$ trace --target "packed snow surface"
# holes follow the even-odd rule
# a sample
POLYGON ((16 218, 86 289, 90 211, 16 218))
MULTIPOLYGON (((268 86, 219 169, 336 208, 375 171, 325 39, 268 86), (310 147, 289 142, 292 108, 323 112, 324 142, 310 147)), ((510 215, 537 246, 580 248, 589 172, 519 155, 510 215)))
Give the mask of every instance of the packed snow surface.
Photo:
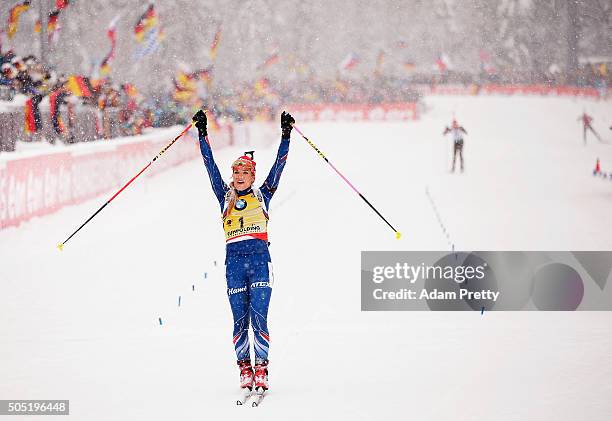
MULTIPOLYGON (((428 109, 419 121, 403 123, 297 123, 328 158, 403 235, 400 240, 295 132, 293 136, 288 163, 271 206, 270 234, 275 283, 268 317, 271 336, 270 391, 260 408, 236 407, 238 375, 232 341, 232 324, 223 271, 224 243, 218 206, 200 158, 156 176, 139 179, 59 251, 55 247, 106 200, 105 196, 0 232, 0 399, 69 399, 71 420, 136 420, 297 419, 608 420, 612 410, 612 312, 446 312, 360 312, 360 251, 365 250, 492 250, 612 250, 612 181, 591 176, 598 156, 603 170, 612 171, 612 146, 589 139, 585 147, 578 117, 585 109, 604 138, 612 142, 612 103, 556 98, 436 97, 426 99, 428 109), (441 135, 454 116, 465 128, 465 172, 450 174, 451 139, 441 135), (433 198, 449 236, 444 234, 425 191, 433 198)), ((276 154, 276 144, 256 151, 258 181, 262 182, 276 154)), ((229 177, 229 163, 244 150, 231 147, 214 153, 223 175, 229 177)))

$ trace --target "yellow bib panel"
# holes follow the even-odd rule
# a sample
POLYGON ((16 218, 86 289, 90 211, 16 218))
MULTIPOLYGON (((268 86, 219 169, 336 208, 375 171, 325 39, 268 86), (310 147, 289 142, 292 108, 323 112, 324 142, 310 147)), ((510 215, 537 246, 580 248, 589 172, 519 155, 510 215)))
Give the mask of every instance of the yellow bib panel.
POLYGON ((225 233, 226 241, 230 241, 242 236, 249 236, 267 241, 268 239, 267 232, 268 216, 263 206, 263 199, 257 190, 246 195, 238 197, 233 209, 225 211, 223 217, 223 225, 225 233))

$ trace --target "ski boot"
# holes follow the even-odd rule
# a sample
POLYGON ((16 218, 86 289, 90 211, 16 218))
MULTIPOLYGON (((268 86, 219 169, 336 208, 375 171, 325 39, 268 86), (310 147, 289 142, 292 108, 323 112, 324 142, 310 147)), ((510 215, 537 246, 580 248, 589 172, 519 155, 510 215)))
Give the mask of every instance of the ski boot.
POLYGON ((250 360, 246 359, 244 360, 239 360, 238 365, 240 369, 240 385, 241 389, 240 396, 235 403, 238 405, 244 405, 251 396, 253 390, 254 382, 254 375, 250 360))
POLYGON ((238 361, 238 365, 240 369, 240 387, 243 389, 248 388, 246 389, 253 390, 254 374, 253 369, 251 365, 251 361, 247 359, 238 361))
POLYGON ((254 377, 255 375, 255 387, 256 391, 264 391, 268 390, 268 360, 257 360, 254 368, 255 372, 254 377))

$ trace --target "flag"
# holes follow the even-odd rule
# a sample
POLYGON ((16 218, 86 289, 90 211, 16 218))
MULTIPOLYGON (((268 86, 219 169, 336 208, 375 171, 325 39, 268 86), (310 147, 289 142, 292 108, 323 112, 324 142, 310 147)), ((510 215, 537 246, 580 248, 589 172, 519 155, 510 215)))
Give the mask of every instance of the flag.
POLYGON ((72 75, 68 79, 65 86, 73 95, 80 97, 91 97, 92 95, 90 87, 87 79, 81 76, 72 75))
POLYGON ((151 31, 158 23, 157 16, 154 8, 154 4, 150 3, 148 7, 144 14, 139 18, 134 28, 135 38, 136 36, 137 41, 141 43, 145 41, 145 37, 147 33, 151 31))
POLYGON ((61 117, 59 108, 63 101, 65 97, 70 94, 64 90, 60 88, 52 92, 49 97, 50 107, 50 113, 51 117, 52 125, 56 133, 61 135, 65 133, 65 127, 63 121, 61 117))
POLYGON ((114 57, 114 52, 116 45, 116 25, 120 17, 118 14, 112 21, 111 21, 107 30, 107 36, 111 42, 111 50, 114 57))
POLYGON ((354 52, 350 52, 342 61, 339 65, 340 70, 351 70, 355 68, 360 62, 360 58, 354 52))
POLYGON ((55 32, 58 28, 58 20, 60 12, 60 10, 59 9, 49 13, 47 27, 47 35, 49 42, 52 39, 55 32))
POLYGON ((216 32, 215 33, 213 40, 210 47, 209 54, 210 59, 213 61, 215 60, 217 55, 220 41, 221 37, 221 25, 219 25, 216 32))
POLYGON ((111 68, 110 63, 112 59, 112 58, 109 53, 109 55, 105 56, 100 65, 99 72, 100 76, 105 77, 111 72, 111 68))
POLYGON ((274 52, 269 56, 266 59, 262 64, 257 67, 257 70, 264 70, 270 67, 279 61, 279 56, 278 52, 274 52))
POLYGON ((39 105, 42 100, 42 95, 35 95, 27 100, 25 104, 24 116, 25 118, 25 130, 27 134, 32 134, 38 132, 41 128, 41 118, 40 114, 39 105))
POLYGON ((31 98, 26 101, 25 106, 24 114, 25 118, 24 126, 26 134, 31 134, 36 132, 37 130, 33 109, 33 102, 31 98))
MULTIPOLYGON (((49 13, 49 18, 47 21, 47 39, 51 42, 54 38, 57 33, 56 33, 60 28, 57 22, 61 11, 61 9, 57 9, 49 13)), ((40 19, 36 19, 36 23, 34 23, 34 32, 39 34, 42 29, 42 26, 40 22, 40 19)))
POLYGON ((111 61, 114 59, 116 46, 116 24, 120 16, 116 16, 110 23, 107 32, 107 36, 111 43, 111 48, 109 52, 102 61, 100 65, 100 75, 105 76, 109 74, 111 70, 111 61))
POLYGON ((165 33, 160 25, 152 3, 146 11, 141 17, 134 28, 135 35, 137 40, 142 46, 134 53, 133 57, 135 60, 139 60, 146 56, 155 52, 165 38, 165 33))
POLYGON ((65 8, 69 5, 69 0, 56 0, 56 10, 61 10, 65 8))
POLYGON ((197 87, 194 74, 179 71, 173 81, 175 90, 173 97, 175 101, 180 102, 186 103, 193 102, 197 97, 197 87))
POLYGON ((195 82, 194 79, 195 78, 193 74, 189 74, 181 71, 177 74, 176 81, 180 90, 195 90, 196 88, 195 82))
POLYGON ((30 7, 30 1, 26 0, 16 5, 10 9, 8 20, 8 29, 7 34, 9 39, 12 39, 16 32, 18 28, 19 17, 23 12, 27 11, 30 7))

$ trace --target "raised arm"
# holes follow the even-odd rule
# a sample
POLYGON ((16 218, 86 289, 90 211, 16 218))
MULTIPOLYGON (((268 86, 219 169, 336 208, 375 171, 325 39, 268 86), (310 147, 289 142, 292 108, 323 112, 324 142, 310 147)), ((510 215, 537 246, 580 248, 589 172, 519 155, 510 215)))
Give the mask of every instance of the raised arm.
POLYGON ((289 113, 283 112, 281 116, 281 126, 282 134, 280 143, 275 161, 267 177, 261 187, 260 190, 264 198, 266 206, 269 206, 269 203, 277 188, 288 156, 291 130, 295 121, 289 113))
POLYGON ((217 165, 214 159, 212 149, 209 142, 207 130, 207 119, 205 114, 201 109, 193 116, 193 120, 197 123, 194 125, 198 128, 199 138, 199 144, 204 163, 207 170, 214 194, 219 202, 221 209, 223 209, 225 195, 229 189, 225 182, 223 180, 217 165))

